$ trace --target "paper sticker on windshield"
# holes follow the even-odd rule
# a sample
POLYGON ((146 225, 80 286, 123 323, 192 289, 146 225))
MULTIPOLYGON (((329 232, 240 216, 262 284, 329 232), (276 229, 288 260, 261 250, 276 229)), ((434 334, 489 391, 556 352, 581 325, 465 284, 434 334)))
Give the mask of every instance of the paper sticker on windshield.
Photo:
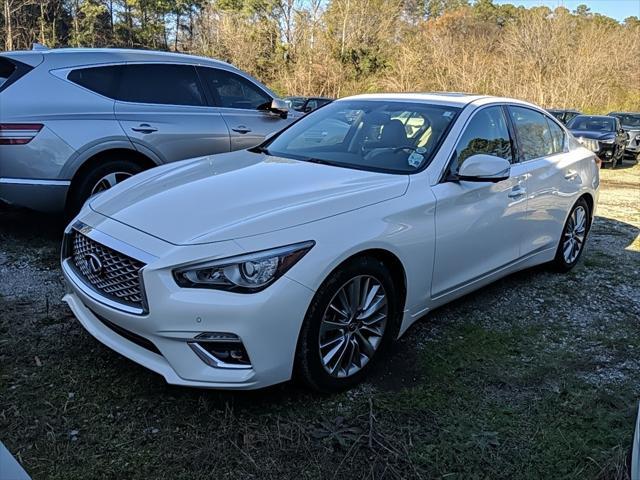
POLYGON ((409 156, 407 160, 409 165, 415 168, 419 167, 422 162, 424 158, 421 154, 416 152, 412 152, 409 156))

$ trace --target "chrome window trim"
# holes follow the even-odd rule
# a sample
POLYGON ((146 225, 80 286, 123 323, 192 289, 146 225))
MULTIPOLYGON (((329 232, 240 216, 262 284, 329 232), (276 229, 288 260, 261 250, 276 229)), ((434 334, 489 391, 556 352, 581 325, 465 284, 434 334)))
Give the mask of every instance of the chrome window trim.
POLYGON ((52 186, 70 186, 71 181, 67 180, 45 180, 35 179, 13 178, 8 178, 0 178, 0 184, 19 185, 29 185, 52 186))

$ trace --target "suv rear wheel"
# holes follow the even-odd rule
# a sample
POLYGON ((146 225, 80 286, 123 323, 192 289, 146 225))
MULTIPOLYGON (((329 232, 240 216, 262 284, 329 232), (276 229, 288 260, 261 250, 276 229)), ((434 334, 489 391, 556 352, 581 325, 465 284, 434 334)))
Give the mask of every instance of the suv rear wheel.
POLYGON ((75 185, 72 185, 72 195, 69 201, 67 211, 69 217, 73 216, 78 212, 89 197, 96 194, 104 191, 140 172, 145 169, 139 164, 130 160, 122 160, 112 159, 101 163, 87 172, 81 177, 75 180, 75 185))

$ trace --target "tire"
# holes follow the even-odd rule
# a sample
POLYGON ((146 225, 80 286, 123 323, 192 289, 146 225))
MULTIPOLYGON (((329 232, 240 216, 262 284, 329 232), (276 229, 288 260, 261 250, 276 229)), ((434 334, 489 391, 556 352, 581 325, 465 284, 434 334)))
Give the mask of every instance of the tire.
POLYGON ((359 257, 341 266, 328 277, 317 291, 308 309, 299 337, 295 361, 295 376, 314 390, 327 393, 345 390, 362 381, 372 367, 387 351, 399 332, 401 307, 390 271, 381 261, 370 257, 359 257), (343 300, 348 300, 351 286, 359 283, 359 292, 369 291, 360 297, 373 298, 366 309, 358 308, 359 315, 345 315, 347 305, 343 300), (380 295, 386 296, 386 305, 381 306, 380 295), (384 320, 374 321, 385 314, 384 320), (364 316, 367 310, 371 311, 370 316, 364 316), (378 335, 370 334, 374 329, 378 335), (334 356, 329 355, 336 349, 334 356), (343 298, 341 292, 348 296, 343 298), (321 347, 321 340, 325 346, 321 347))
POLYGON ((573 268, 578 262, 584 250, 591 224, 591 213, 588 205, 584 198, 580 198, 573 207, 564 226, 553 262, 555 269, 560 272, 567 272, 573 268), (584 217, 584 222, 582 228, 582 235, 578 234, 579 229, 574 228, 577 218, 580 225, 580 210, 582 210, 584 217), (570 244, 579 246, 577 251, 572 250, 570 255, 567 254, 570 244), (583 239, 579 242, 580 237, 583 239), (569 242, 573 239, 573 243, 569 242), (571 238, 568 237, 571 233, 571 238))
POLYGON ((88 198, 94 194, 107 189, 123 180, 143 171, 144 168, 139 164, 130 160, 110 159, 100 163, 93 168, 86 172, 79 178, 74 181, 67 206, 67 215, 70 219, 80 210, 88 198))

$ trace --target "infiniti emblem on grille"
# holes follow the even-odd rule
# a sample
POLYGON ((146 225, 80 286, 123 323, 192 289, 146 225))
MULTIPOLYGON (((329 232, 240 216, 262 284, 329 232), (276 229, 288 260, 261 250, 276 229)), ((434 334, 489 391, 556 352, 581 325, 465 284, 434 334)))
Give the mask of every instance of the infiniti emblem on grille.
POLYGON ((92 274, 98 276, 102 274, 103 269, 103 265, 100 259, 94 254, 90 253, 85 256, 85 260, 87 267, 92 274))

